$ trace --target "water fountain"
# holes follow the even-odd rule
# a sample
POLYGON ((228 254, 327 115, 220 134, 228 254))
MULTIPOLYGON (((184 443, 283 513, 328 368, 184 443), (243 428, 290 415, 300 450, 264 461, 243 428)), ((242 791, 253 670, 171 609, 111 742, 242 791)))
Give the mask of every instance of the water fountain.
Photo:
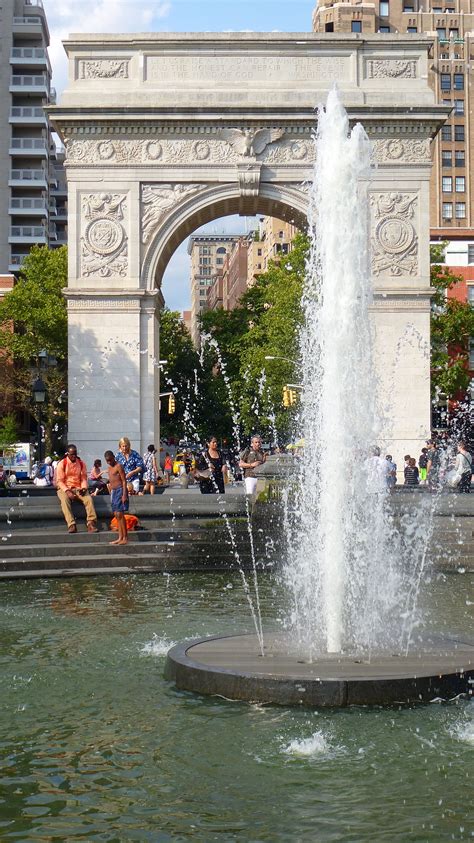
POLYGON ((291 606, 285 633, 265 634, 263 651, 256 635, 220 637, 175 646, 167 656, 166 675, 180 688, 232 698, 285 704, 336 705, 406 702, 450 697, 468 692, 474 673, 474 651, 472 641, 414 634, 417 623, 417 598, 426 558, 426 531, 414 531, 408 560, 405 555, 388 504, 382 459, 371 450, 384 425, 377 408, 377 384, 372 360, 370 310, 373 295, 370 269, 368 188, 372 156, 369 141, 360 124, 350 132, 348 118, 335 89, 329 95, 326 108, 320 110, 316 140, 316 160, 309 221, 312 243, 304 300, 305 323, 301 336, 302 386, 301 432, 305 439, 305 453, 295 505, 298 515, 293 525, 295 554, 283 569, 291 606))

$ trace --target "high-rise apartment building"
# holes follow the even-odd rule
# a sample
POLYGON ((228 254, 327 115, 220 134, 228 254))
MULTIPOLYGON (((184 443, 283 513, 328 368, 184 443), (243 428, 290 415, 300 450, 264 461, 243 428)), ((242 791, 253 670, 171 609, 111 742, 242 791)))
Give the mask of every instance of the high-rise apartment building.
POLYGON ((66 242, 65 184, 61 156, 56 150, 49 121, 44 108, 55 100, 55 93, 51 85, 51 68, 48 56, 49 32, 46 17, 41 0, 0 0, 0 272, 18 272, 26 255, 33 244, 57 246, 66 242))
POLYGON ((452 106, 451 115, 433 144, 433 163, 430 208, 431 235, 433 239, 464 241, 466 255, 469 241, 474 242, 474 187, 471 174, 474 161, 474 131, 471 127, 471 103, 474 75, 474 0, 378 0, 374 3, 349 1, 341 3, 330 0, 320 0, 313 14, 313 27, 316 32, 339 33, 337 32, 399 34, 417 37, 421 34, 432 36, 434 40, 431 56, 429 81, 439 102, 452 106))
POLYGON ((196 347, 199 345, 199 314, 207 309, 208 295, 208 288, 213 284, 215 277, 223 272, 227 254, 231 252, 234 244, 239 241, 241 235, 194 235, 190 237, 188 244, 188 252, 191 258, 191 334, 196 347))

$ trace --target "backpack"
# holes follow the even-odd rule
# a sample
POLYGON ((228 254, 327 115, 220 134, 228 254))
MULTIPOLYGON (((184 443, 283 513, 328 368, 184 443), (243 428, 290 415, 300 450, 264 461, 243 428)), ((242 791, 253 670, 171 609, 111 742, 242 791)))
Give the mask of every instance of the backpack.
POLYGON ((40 467, 37 473, 36 477, 40 479, 44 479, 46 476, 47 468, 46 464, 43 463, 40 467))
MULTIPOLYGON (((137 529, 139 522, 137 517, 129 513, 125 513, 124 516, 127 528, 127 531, 133 531, 137 529)), ((118 531, 118 521, 114 515, 110 523, 110 530, 114 531, 118 531)))

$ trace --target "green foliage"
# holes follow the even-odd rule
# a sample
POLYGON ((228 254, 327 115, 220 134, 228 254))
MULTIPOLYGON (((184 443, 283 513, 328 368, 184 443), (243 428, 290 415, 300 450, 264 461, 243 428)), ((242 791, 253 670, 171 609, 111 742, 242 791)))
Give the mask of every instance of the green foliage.
MULTIPOLYGON (((224 362, 235 404, 239 408, 242 433, 247 434, 257 428, 267 434, 275 426, 280 436, 287 437, 293 424, 293 411, 282 408, 282 394, 284 383, 298 381, 298 333, 302 318, 301 301, 309 243, 306 235, 300 234, 296 237, 292 252, 279 261, 272 262, 267 272, 258 277, 255 284, 242 296, 238 307, 229 312, 221 309, 203 314, 201 321, 202 330, 217 341, 224 362), (265 360, 269 356, 286 359, 265 360)), ((217 405, 222 402, 223 408, 228 405, 226 388, 222 376, 217 376, 208 388, 217 405)), ((215 366, 218 357, 212 351, 206 351, 205 358, 208 369, 215 366)), ((227 409, 220 421, 229 427, 225 435, 231 434, 231 423, 227 409)))
POLYGON ((18 431, 16 419, 13 413, 11 413, 4 416, 0 421, 0 450, 7 453, 18 440, 18 431))
POLYGON ((181 437, 185 434, 185 412, 186 402, 189 401, 191 386, 194 381, 194 370, 198 368, 199 360, 190 335, 182 321, 179 313, 164 308, 160 315, 160 358, 168 361, 160 371, 160 393, 176 389, 176 411, 172 416, 168 414, 168 398, 161 399, 160 424, 161 431, 164 438, 171 435, 181 437))
POLYGON ((445 244, 437 244, 431 248, 431 285, 434 291, 432 298, 431 319, 431 365, 432 371, 431 380, 433 393, 442 392, 449 398, 455 398, 466 391, 470 383, 469 368, 469 347, 470 339, 474 334, 474 309, 471 304, 447 297, 447 292, 464 279, 452 274, 448 267, 440 263, 444 258, 445 244))
POLYGON ((43 349, 59 360, 65 360, 67 353, 67 312, 62 290, 67 284, 67 250, 65 246, 52 251, 46 247, 34 246, 25 260, 19 281, 0 303, 0 344, 15 360, 30 361, 36 358, 43 349), (11 328, 12 322, 16 331, 12 333, 11 328))
POLYGON ((66 385, 67 379, 67 316, 66 303, 61 291, 67 286, 67 247, 50 250, 46 247, 34 246, 25 260, 19 281, 0 303, 0 344, 10 359, 9 363, 1 368, 0 385, 6 405, 31 414, 38 420, 38 409, 32 402, 32 384, 37 375, 41 359, 41 352, 45 351, 58 362, 55 367, 41 369, 41 376, 46 386, 47 400, 42 409, 42 420, 46 434, 46 450, 50 452, 60 445, 58 441, 65 426, 67 413, 66 385))

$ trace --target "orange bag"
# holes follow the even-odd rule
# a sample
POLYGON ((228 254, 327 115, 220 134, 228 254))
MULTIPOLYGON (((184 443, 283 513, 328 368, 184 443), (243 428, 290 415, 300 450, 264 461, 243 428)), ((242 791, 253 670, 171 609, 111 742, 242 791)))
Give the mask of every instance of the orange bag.
MULTIPOLYGON (((125 517, 126 525, 128 531, 132 531, 136 529, 139 522, 137 517, 131 514, 125 513, 125 517)), ((114 515, 110 523, 110 530, 118 532, 118 524, 117 520, 114 515)))

